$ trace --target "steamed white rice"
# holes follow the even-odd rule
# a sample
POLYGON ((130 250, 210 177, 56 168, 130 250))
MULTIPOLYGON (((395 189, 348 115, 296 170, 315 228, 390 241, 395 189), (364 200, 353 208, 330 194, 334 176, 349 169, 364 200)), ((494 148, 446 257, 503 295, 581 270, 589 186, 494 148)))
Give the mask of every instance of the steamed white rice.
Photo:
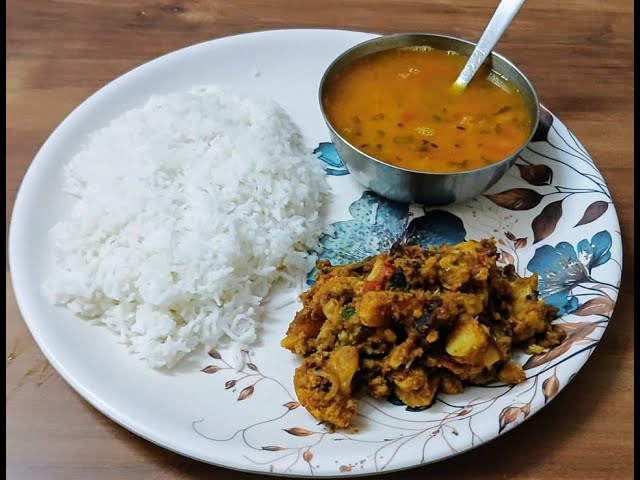
POLYGON ((316 258, 307 251, 318 249, 322 225, 318 215, 328 188, 321 164, 303 143, 302 134, 285 111, 274 102, 249 100, 220 87, 201 87, 191 91, 152 97, 144 107, 130 110, 90 137, 85 147, 68 163, 65 173, 65 190, 78 198, 69 217, 53 228, 55 269, 44 285, 52 300, 80 317, 99 320, 118 334, 121 341, 153 367, 170 367, 203 344, 207 348, 226 342, 238 348, 250 345, 256 338, 256 327, 263 314, 261 303, 276 281, 304 278, 316 258))

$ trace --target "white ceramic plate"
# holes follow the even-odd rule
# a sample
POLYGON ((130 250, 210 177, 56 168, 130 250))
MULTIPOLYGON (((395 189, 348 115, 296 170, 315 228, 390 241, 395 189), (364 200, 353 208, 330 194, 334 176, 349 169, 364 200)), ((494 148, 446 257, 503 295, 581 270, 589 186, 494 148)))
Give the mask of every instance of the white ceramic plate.
POLYGON ((584 148, 562 122, 544 109, 540 132, 506 177, 487 196, 451 208, 437 209, 409 208, 387 202, 361 190, 335 154, 318 107, 317 91, 322 72, 340 52, 374 35, 355 32, 324 30, 286 30, 245 34, 204 43, 161 57, 118 78, 81 104, 50 136, 30 166, 16 200, 10 232, 10 265, 17 300, 24 318, 41 350, 66 381, 100 411, 136 434, 183 455, 230 468, 283 475, 339 476, 389 471, 421 465, 455 455, 493 439, 537 412, 572 379, 593 351, 607 325, 617 297, 621 270, 622 252, 618 220, 606 184, 584 148), (292 387, 292 374, 299 360, 278 345, 298 305, 292 305, 277 312, 277 321, 266 324, 258 345, 247 354, 251 363, 241 373, 227 367, 224 352, 195 355, 169 374, 151 370, 129 355, 106 328, 92 326, 47 303, 39 287, 48 273, 51 246, 46 232, 67 213, 71 201, 60 192, 61 168, 80 146, 87 133, 100 127, 125 110, 142 104, 149 96, 208 83, 230 85, 246 95, 272 97, 283 105, 304 131, 309 145, 325 163, 334 194, 326 221, 338 222, 336 238, 324 238, 326 259, 346 261, 386 248, 409 229, 427 243, 496 236, 505 259, 515 264, 519 273, 539 272, 541 293, 564 313, 559 321, 568 332, 567 341, 547 354, 529 357, 519 354, 529 380, 513 388, 499 385, 469 388, 459 396, 440 395, 431 409, 413 412, 401 405, 362 399, 357 433, 329 433, 298 405, 292 387))

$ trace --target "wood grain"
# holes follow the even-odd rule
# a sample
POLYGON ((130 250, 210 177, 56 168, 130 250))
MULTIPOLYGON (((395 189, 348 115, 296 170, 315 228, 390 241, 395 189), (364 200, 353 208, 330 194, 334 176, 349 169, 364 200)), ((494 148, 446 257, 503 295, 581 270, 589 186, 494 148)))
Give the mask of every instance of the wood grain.
MULTIPOLYGON (((517 63, 533 81, 543 102, 573 130, 594 157, 612 191, 621 224, 625 251, 622 289, 613 319, 601 342, 585 368, 553 402, 531 420, 506 435, 464 455, 405 473, 391 474, 386 478, 527 479, 633 479, 633 343, 634 319, 633 176, 633 1, 538 1, 526 3, 499 45, 499 51, 517 63)), ((212 38, 256 30, 283 28, 336 28, 380 32, 427 31, 452 34, 476 41, 497 1, 405 0, 329 0, 321 2, 286 0, 189 1, 9 0, 7 4, 6 66, 7 148, 6 225, 8 229, 13 202, 26 168, 51 131, 86 97, 124 72, 159 55, 212 38)), ((122 479, 259 478, 255 476, 213 467, 164 450, 126 431, 93 409, 55 373, 36 346, 17 309, 7 271, 6 382, 7 444, 7 479, 122 479)))

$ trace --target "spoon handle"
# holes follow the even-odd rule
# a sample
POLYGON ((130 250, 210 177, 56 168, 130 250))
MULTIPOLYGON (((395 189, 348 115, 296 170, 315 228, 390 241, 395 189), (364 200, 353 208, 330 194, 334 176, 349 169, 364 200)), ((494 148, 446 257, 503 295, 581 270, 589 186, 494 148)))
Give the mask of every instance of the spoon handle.
POLYGON ((501 1, 484 31, 481 37, 460 74, 454 83, 454 87, 461 90, 466 87, 493 49, 513 19, 526 0, 501 0, 501 1))

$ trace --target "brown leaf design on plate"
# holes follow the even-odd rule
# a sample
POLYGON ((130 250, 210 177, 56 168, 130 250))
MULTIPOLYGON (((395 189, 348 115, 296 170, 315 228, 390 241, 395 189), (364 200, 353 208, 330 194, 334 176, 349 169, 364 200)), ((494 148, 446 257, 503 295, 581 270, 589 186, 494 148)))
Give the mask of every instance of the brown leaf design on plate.
POLYGON ((501 249, 500 251, 502 256, 507 264, 511 264, 511 265, 515 264, 515 260, 513 256, 509 252, 505 252, 507 251, 501 249))
POLYGON ((568 322, 558 325, 565 331, 568 336, 575 336, 579 332, 591 326, 595 326, 595 324, 591 322, 568 322))
POLYGON ((530 414, 530 411, 531 407, 530 403, 527 403, 520 408, 521 412, 523 413, 525 418, 530 414))
POLYGON ((307 436, 312 435, 315 433, 313 432, 308 430, 300 427, 293 427, 288 429, 284 429, 284 431, 294 436, 307 436))
POLYGON ((599 296, 594 298, 593 298, 582 304, 573 313, 574 315, 583 316, 588 316, 594 314, 599 314, 607 316, 610 316, 614 308, 614 302, 610 298, 603 296, 599 296))
POLYGON ((587 207, 582 217, 578 223, 574 227, 585 225, 594 221, 604 214, 608 209, 609 203, 602 201, 595 201, 587 207))
POLYGON ((501 412, 499 416, 499 433, 508 425, 514 422, 522 412, 520 407, 509 406, 504 408, 501 412))
POLYGON ((471 407, 466 407, 458 413, 457 416, 465 416, 471 412, 473 408, 471 407))
POLYGON ((514 188, 496 194, 484 195, 490 200, 499 206, 512 210, 518 211, 523 210, 530 210, 539 204, 543 197, 542 195, 532 189, 522 188, 514 188))
POLYGON ((516 239, 515 235, 511 232, 506 230, 505 235, 510 241, 515 241, 516 239))
POLYGON ((527 244, 527 237, 517 238, 514 245, 516 249, 520 249, 525 247, 527 244))
POLYGON ((251 385, 249 386, 244 388, 240 393, 238 397, 237 401, 241 401, 246 399, 250 397, 254 392, 254 387, 255 386, 251 385))
POLYGON ((247 366, 249 369, 257 372, 258 370, 257 366, 255 364, 251 363, 247 363, 247 366))
POLYGON ((553 173, 552 169, 546 165, 539 164, 535 165, 529 165, 517 164, 522 178, 529 183, 536 186, 543 186, 552 184, 553 173))
POLYGON ((291 401, 286 403, 282 406, 284 406, 290 410, 293 410, 299 407, 300 406, 299 402, 293 401, 291 401))
POLYGON ((545 206, 539 215, 535 217, 532 223, 532 227, 534 235, 534 244, 546 238, 553 233, 562 215, 562 204, 563 200, 552 202, 545 206))
POLYGON ((310 451, 308 450, 303 453, 303 459, 308 462, 310 462, 311 461, 313 457, 313 453, 310 451))
POLYGON ((558 393, 560 386, 559 380, 555 373, 549 377, 544 381, 542 385, 542 389, 545 400, 545 405, 549 401, 558 393))
POLYGON ((574 323, 564 323, 559 326, 567 333, 567 337, 561 344, 545 353, 532 355, 523 366, 524 370, 532 369, 555 359, 567 352, 574 343, 585 340, 588 335, 594 331, 599 323, 581 322, 574 323))
POLYGON ((341 465, 339 468, 340 472, 350 472, 352 470, 352 466, 346 465, 341 465))
POLYGON ((569 336, 563 343, 545 353, 540 354, 532 355, 523 366, 523 369, 526 370, 534 368, 551 361, 565 353, 569 350, 573 342, 569 340, 569 336))
POLYGON ((215 359, 221 360, 221 354, 215 349, 211 349, 208 353, 208 355, 215 359))
POLYGON ((260 449, 267 451, 279 451, 284 450, 284 448, 279 446, 264 446, 260 449))
POLYGON ((213 374, 221 370, 222 368, 218 366, 214 365, 210 365, 201 370, 201 371, 208 374, 213 374))
POLYGON ((599 323, 585 322, 580 322, 572 324, 567 323, 562 325, 567 333, 567 338, 564 343, 568 342, 572 344, 586 339, 595 329, 599 323), (576 328, 567 327, 569 325, 580 325, 576 328))
POLYGON ((236 385, 237 381, 234 379, 235 380, 230 380, 225 383, 225 389, 229 389, 234 387, 236 385))

